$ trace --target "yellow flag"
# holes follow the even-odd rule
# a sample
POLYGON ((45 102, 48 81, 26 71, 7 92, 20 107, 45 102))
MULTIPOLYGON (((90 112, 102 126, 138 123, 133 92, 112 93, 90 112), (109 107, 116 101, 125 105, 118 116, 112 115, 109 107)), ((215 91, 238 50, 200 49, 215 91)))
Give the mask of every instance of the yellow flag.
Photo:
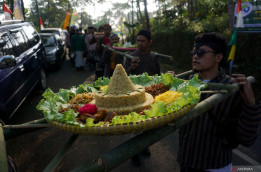
POLYGON ((236 48, 236 45, 232 45, 231 50, 229 54, 228 61, 233 60, 234 60, 236 48))
POLYGON ((64 21, 63 30, 66 30, 66 27, 69 26, 69 22, 71 14, 69 10, 67 10, 67 13, 64 21))

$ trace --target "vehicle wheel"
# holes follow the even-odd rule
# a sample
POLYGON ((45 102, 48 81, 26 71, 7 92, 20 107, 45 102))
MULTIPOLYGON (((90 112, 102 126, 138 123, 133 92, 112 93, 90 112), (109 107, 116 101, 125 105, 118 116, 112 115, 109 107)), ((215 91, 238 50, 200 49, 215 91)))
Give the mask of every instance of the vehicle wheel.
POLYGON ((40 71, 40 79, 37 86, 37 90, 45 90, 47 86, 47 84, 46 75, 44 70, 43 67, 40 71))

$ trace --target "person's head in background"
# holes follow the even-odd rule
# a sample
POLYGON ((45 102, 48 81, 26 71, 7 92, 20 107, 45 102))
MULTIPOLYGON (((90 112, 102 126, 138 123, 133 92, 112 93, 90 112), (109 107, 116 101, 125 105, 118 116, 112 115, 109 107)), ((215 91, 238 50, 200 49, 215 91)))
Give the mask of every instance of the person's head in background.
POLYGON ((88 28, 87 30, 85 27, 84 32, 85 35, 88 34, 88 28))
POLYGON ((89 28, 88 26, 88 34, 90 34, 94 35, 95 30, 94 27, 90 26, 89 28))
POLYGON ((109 36, 110 41, 110 45, 113 45, 115 43, 119 43, 119 38, 117 34, 114 33, 110 34, 110 38, 109 36))
POLYGON ((152 43, 151 32, 147 30, 140 30, 137 35, 137 41, 136 39, 137 45, 137 46, 140 52, 145 54, 149 53, 150 49, 149 48, 152 43))
POLYGON ((101 26, 98 28, 98 32, 104 32, 103 26, 101 26))
POLYGON ((105 36, 108 37, 109 37, 112 30, 110 25, 108 24, 104 24, 103 27, 103 31, 105 36))
POLYGON ((67 25, 66 29, 69 34, 70 31, 70 27, 68 26, 67 25))
POLYGON ((75 34, 80 34, 80 32, 79 28, 75 28, 75 34))
POLYGON ((79 27, 79 33, 82 34, 82 27, 79 27))
POLYGON ((193 51, 191 52, 192 58, 192 65, 193 69, 197 72, 204 73, 212 73, 213 77, 216 74, 214 73, 218 74, 219 68, 219 67, 224 66, 226 61, 225 57, 227 52, 227 45, 226 40, 222 34, 213 32, 211 33, 204 33, 196 36, 195 38, 195 42, 193 51))

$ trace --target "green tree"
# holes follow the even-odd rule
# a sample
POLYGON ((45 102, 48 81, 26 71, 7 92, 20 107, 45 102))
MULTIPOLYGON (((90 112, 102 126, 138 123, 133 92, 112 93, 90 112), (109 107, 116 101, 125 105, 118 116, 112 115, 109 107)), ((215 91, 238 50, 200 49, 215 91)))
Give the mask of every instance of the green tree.
MULTIPOLYGON (((58 27, 62 28, 66 14, 67 14, 68 7, 69 6, 67 5, 71 3, 67 0, 61 0, 57 1, 51 0, 46 1, 44 0, 38 0, 38 2, 39 16, 41 17, 44 24, 44 27, 58 27)), ((32 1, 32 3, 30 7, 30 13, 28 19, 29 21, 33 22, 35 26, 38 26, 39 18, 38 20, 37 14, 35 1, 32 1)))

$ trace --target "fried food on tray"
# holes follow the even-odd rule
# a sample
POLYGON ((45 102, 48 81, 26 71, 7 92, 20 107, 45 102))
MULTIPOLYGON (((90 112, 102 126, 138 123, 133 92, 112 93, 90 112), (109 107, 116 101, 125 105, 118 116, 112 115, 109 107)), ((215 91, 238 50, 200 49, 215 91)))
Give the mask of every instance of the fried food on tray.
POLYGON ((81 107, 82 106, 71 104, 73 105, 69 105, 69 107, 64 108, 62 107, 59 111, 59 113, 66 113, 64 112, 68 111, 68 109, 72 109, 75 111, 73 112, 78 112, 78 111, 81 107))
POLYGON ((105 110, 99 110, 94 116, 94 123, 98 123, 99 121, 103 121, 106 116, 107 116, 108 112, 105 110))
POLYGON ((80 94, 75 94, 77 95, 68 102, 70 104, 87 104, 93 100, 94 98, 94 94, 92 93, 88 93, 87 92, 80 94))
POLYGON ((117 116, 117 113, 115 112, 111 112, 107 113, 107 114, 103 121, 111 122, 113 117, 117 116))
POLYGON ((87 117, 88 118, 92 118, 94 116, 86 113, 83 113, 78 115, 78 119, 83 123, 85 124, 86 122, 87 117))
POLYGON ((155 98, 156 96, 165 92, 169 90, 168 86, 165 85, 161 83, 157 84, 152 84, 151 86, 145 87, 145 92, 149 93, 150 94, 155 98))

